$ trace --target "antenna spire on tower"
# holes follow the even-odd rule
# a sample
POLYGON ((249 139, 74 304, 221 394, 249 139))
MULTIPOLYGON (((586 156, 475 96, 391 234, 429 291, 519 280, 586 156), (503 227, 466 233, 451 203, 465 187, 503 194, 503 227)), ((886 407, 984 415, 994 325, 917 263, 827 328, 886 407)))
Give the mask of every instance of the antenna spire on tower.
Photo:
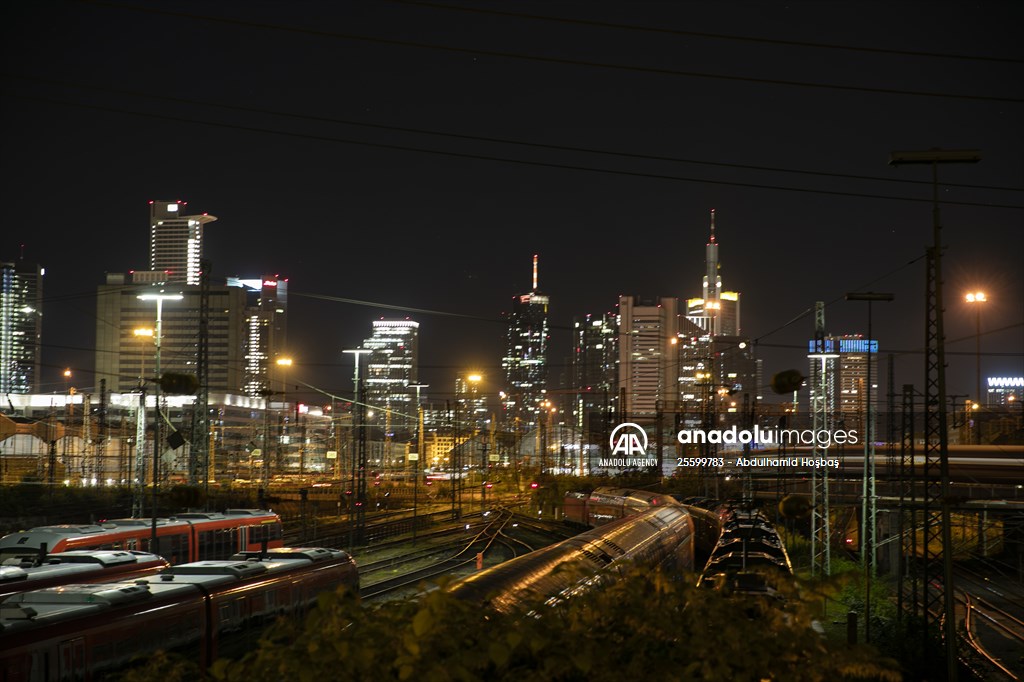
POLYGON ((532 289, 535 293, 538 288, 538 255, 534 253, 533 260, 533 285, 532 289))
POLYGON ((716 241, 715 234, 715 209, 711 209, 710 235, 709 243, 713 243, 716 241))

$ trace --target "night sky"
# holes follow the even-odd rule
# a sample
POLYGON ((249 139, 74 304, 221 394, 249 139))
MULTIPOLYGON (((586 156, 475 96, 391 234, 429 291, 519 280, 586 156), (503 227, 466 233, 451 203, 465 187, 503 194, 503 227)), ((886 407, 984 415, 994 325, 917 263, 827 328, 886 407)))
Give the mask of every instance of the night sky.
POLYGON ((436 311, 407 313, 421 323, 421 374, 432 397, 449 397, 457 370, 474 366, 498 380, 505 329, 501 319, 515 295, 530 290, 532 254, 540 255, 540 289, 552 298, 552 387, 559 386, 573 315, 613 311, 619 294, 688 297, 699 295, 710 210, 715 208, 724 288, 742 293, 742 332, 756 340, 767 373, 805 367, 814 301, 827 301, 827 330, 836 334, 866 331, 867 305, 842 300, 849 290, 892 292, 896 301, 874 306, 873 325, 883 352, 896 352, 896 382, 923 384, 925 249, 932 241, 930 167, 888 165, 890 150, 980 149, 982 163, 940 167, 950 395, 974 393, 976 315, 961 299, 966 289, 983 288, 991 299, 982 312, 983 374, 1024 376, 1024 2, 692 2, 654 3, 528 2, 441 4, 402 2, 23 2, 3 2, 2 155, 4 206, 0 259, 23 257, 46 266, 43 391, 62 390, 61 369, 70 365, 84 388, 92 382, 96 289, 107 273, 148 268, 148 200, 187 200, 189 212, 217 215, 204 237, 214 279, 278 273, 291 283, 289 341, 293 378, 344 395, 351 390, 352 360, 340 352, 368 338, 372 319, 404 314, 381 305, 436 311))

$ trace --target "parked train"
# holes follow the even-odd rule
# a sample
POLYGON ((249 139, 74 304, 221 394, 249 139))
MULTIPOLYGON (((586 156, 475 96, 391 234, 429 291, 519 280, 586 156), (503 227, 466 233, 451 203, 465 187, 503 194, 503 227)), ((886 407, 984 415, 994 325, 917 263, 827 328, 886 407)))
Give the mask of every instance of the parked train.
POLYGON ((206 560, 227 559, 239 551, 272 548, 283 547, 283 529, 280 517, 275 512, 253 509, 229 509, 222 513, 183 513, 167 518, 158 518, 156 526, 157 542, 152 543, 152 518, 111 519, 100 524, 42 526, 9 534, 0 539, 0 564, 12 559, 19 561, 30 560, 39 553, 54 553, 83 549, 99 549, 149 552, 164 557, 172 564, 206 560))
POLYGON ((649 509, 650 507, 679 504, 678 500, 670 495, 635 489, 607 487, 598 487, 590 493, 574 492, 567 492, 563 501, 563 518, 568 522, 590 527, 594 527, 625 516, 649 509))
POLYGON ((575 526, 596 527, 615 519, 622 518, 654 507, 682 505, 694 521, 694 548, 699 567, 703 565, 718 539, 720 528, 720 518, 702 504, 709 501, 705 498, 680 501, 671 495, 629 488, 599 487, 589 493, 570 491, 565 494, 563 502, 563 517, 566 522, 575 526))
POLYGON ((717 511, 721 521, 721 533, 698 581, 699 586, 738 593, 771 595, 775 592, 767 575, 776 571, 792 575, 792 566, 784 544, 775 527, 764 514, 756 510, 728 505, 724 505, 717 511))
POLYGON ((312 606, 319 593, 345 586, 354 594, 358 591, 359 574, 355 561, 344 551, 319 548, 279 548, 253 557, 246 552, 233 559, 192 562, 172 566, 157 575, 129 581, 67 585, 23 592, 0 601, 0 682, 44 682, 68 680, 95 680, 132 665, 159 650, 180 653, 204 669, 221 657, 237 657, 253 649, 263 629, 280 616, 300 614, 312 606))
POLYGON ((658 505, 622 518, 615 519, 568 539, 488 568, 448 586, 448 591, 455 596, 507 613, 541 600, 558 601, 603 579, 613 578, 615 567, 627 561, 664 566, 679 573, 694 571, 694 525, 692 516, 679 505, 662 506, 658 505))
POLYGON ((140 578, 155 574, 170 566, 169 562, 157 555, 119 550, 75 550, 66 552, 37 556, 34 561, 26 561, 10 558, 0 568, 0 601, 15 593, 70 583, 107 582, 140 578))

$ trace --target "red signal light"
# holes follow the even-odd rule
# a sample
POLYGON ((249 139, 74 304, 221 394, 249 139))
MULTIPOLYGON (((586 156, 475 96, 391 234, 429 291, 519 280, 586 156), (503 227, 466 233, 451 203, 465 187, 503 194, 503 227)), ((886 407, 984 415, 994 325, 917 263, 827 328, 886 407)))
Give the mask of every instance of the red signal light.
POLYGON ((531 489, 535 489, 539 487, 537 482, 531 482, 530 487, 531 489))

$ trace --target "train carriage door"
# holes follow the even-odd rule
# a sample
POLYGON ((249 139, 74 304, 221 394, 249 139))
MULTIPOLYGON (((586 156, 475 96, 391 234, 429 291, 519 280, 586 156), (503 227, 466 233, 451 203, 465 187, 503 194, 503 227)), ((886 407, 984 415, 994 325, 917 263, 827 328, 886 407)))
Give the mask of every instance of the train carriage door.
POLYGON ((62 682, 75 682, 86 679, 85 646, 84 637, 60 642, 58 655, 59 669, 58 679, 62 682))

